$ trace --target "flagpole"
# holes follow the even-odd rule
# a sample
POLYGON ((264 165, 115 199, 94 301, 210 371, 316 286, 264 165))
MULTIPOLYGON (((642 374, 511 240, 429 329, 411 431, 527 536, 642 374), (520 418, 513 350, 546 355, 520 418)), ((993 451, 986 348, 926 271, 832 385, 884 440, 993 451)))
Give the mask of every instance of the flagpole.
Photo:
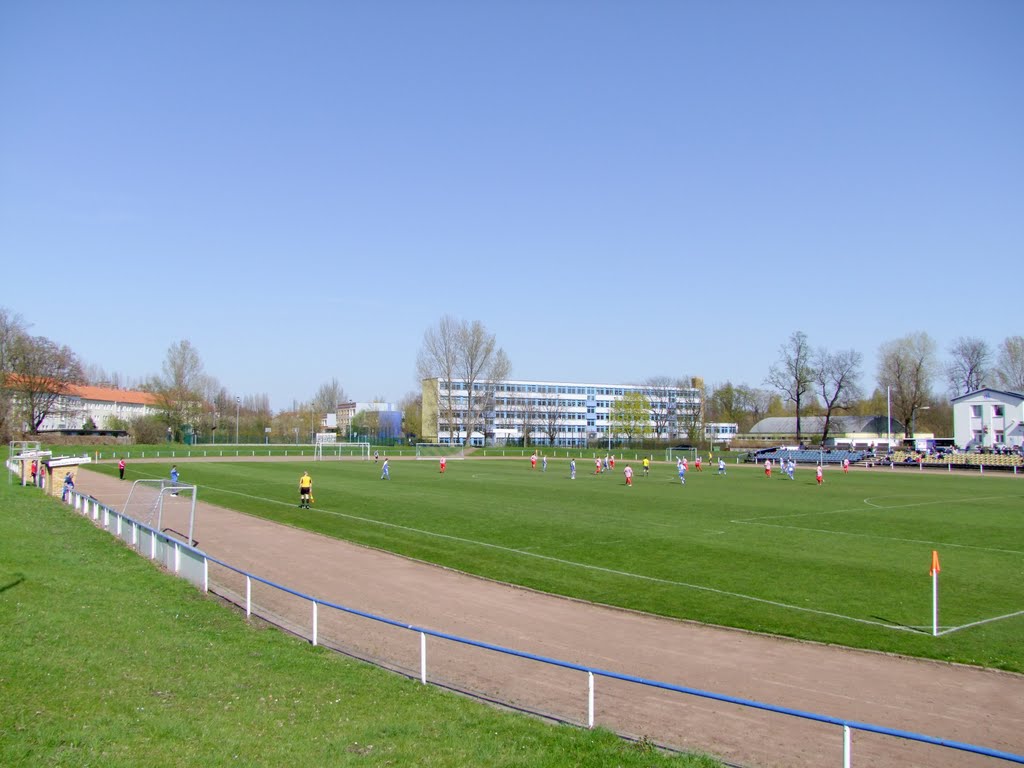
POLYGON ((938 574, 940 570, 937 551, 933 551, 932 560, 932 565, 930 571, 932 578, 933 591, 932 608, 932 612, 933 636, 938 636, 938 574))

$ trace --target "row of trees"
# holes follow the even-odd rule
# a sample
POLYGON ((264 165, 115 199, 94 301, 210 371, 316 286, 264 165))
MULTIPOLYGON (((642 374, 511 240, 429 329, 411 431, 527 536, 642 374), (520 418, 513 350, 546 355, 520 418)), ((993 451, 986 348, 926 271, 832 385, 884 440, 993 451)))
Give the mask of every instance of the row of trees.
POLYGON ((822 347, 814 348, 805 333, 796 330, 780 348, 777 362, 771 366, 764 382, 767 389, 725 382, 708 393, 706 412, 707 420, 739 423, 741 433, 766 416, 796 416, 797 439, 803 436, 801 418, 810 415, 823 417, 823 431, 815 436, 827 440, 833 417, 839 414, 882 415, 891 404, 892 416, 904 424, 908 436, 926 411, 929 431, 947 435, 952 433, 952 414, 949 399, 986 386, 1024 393, 1024 336, 1009 336, 994 350, 980 338, 960 337, 950 346, 946 362, 939 361, 937 344, 927 333, 919 332, 882 343, 878 351, 876 386, 867 398, 861 388, 863 357, 856 349, 832 351, 822 347), (945 392, 937 391, 944 380, 945 392))
POLYGON ((210 441, 221 435, 225 442, 234 438, 235 433, 261 439, 269 428, 277 440, 294 435, 296 440, 310 441, 324 414, 333 412, 346 395, 336 379, 324 383, 307 402, 293 402, 292 407, 273 414, 267 394, 235 395, 206 372, 199 351, 186 339, 169 346, 160 373, 135 382, 96 366, 86 366, 71 349, 45 337, 30 335, 28 322, 0 306, 0 415, 0 439, 7 441, 25 432, 35 435, 73 385, 93 385, 120 389, 131 388, 153 394, 160 414, 106 425, 113 429, 127 429, 138 443, 156 443, 171 438, 179 441, 187 434, 210 441))
MULTIPOLYGON (((761 387, 725 382, 706 391, 697 379, 656 376, 645 381, 643 390, 617 402, 611 416, 612 431, 633 440, 667 432, 699 442, 704 422, 737 422, 742 433, 765 416, 795 415, 798 437, 802 437, 802 417, 823 416, 822 440, 827 439, 833 418, 839 414, 882 415, 890 402, 893 416, 910 432, 923 414, 929 431, 951 435, 952 423, 948 398, 936 391, 943 380, 947 394, 954 397, 986 386, 1024 393, 1024 336, 1009 336, 995 349, 979 338, 961 337, 950 346, 945 362, 939 362, 936 342, 926 333, 915 333, 883 343, 878 350, 876 385, 869 397, 861 390, 863 355, 854 349, 836 351, 812 346, 806 333, 796 330, 782 346, 761 387), (669 392, 697 388, 691 400, 669 397, 669 392)), ((303 442, 319 429, 320 419, 347 398, 337 378, 324 383, 307 402, 293 401, 291 408, 273 414, 267 395, 234 395, 206 373, 198 351, 187 339, 170 345, 160 373, 132 385, 154 395, 160 407, 160 416, 120 427, 130 429, 139 442, 160 441, 169 433, 178 440, 188 429, 212 439, 240 430, 251 438, 270 429, 278 441, 290 435, 303 442)), ((0 373, 5 386, 0 387, 0 434, 5 440, 22 431, 36 432, 70 384, 120 387, 128 383, 95 367, 85 367, 72 350, 44 337, 31 335, 24 320, 0 307, 0 373)), ((511 360, 480 321, 467 322, 447 315, 426 330, 416 364, 418 377, 466 381, 465 391, 448 390, 438 406, 443 424, 458 425, 468 433, 485 431, 485 414, 495 409, 493 388, 483 385, 510 377, 511 360)), ((503 418, 526 434, 541 433, 553 440, 565 415, 555 399, 506 413, 503 418)), ((401 400, 405 435, 421 434, 422 401, 419 392, 411 392, 401 400)), ((378 434, 373 411, 358 415, 353 427, 362 433, 378 434)))

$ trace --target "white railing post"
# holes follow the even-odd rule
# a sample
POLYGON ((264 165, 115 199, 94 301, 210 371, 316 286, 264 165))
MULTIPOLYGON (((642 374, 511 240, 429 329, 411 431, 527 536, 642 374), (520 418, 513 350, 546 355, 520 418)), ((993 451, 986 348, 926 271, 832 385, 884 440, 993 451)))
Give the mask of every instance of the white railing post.
POLYGON ((318 644, 318 603, 313 599, 312 604, 313 609, 312 614, 312 645, 315 646, 318 644))
POLYGON ((209 593, 209 560, 204 555, 203 560, 203 589, 204 593, 209 593))
POLYGON ((427 681, 426 652, 426 635, 424 632, 420 632, 420 668, 421 666, 420 675, 421 683, 425 685, 427 681))
POLYGON ((247 573, 246 578, 246 614, 247 618, 251 616, 251 578, 247 573))
POLYGON ((843 746, 843 751, 844 755, 843 760, 843 764, 844 768, 851 768, 852 759, 851 748, 851 730, 848 725, 844 725, 843 746))
POLYGON ((592 729, 594 726, 595 717, 594 716, 595 690, 594 677, 593 672, 588 672, 588 728, 592 729))
POLYGON ((181 551, 181 545, 175 540, 174 549, 174 570, 175 574, 180 573, 181 551))

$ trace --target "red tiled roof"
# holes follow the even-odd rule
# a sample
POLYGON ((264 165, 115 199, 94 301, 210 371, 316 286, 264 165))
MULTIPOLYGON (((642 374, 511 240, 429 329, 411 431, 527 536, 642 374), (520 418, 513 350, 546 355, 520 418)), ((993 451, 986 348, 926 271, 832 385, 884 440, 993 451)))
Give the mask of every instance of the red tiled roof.
MULTIPOLYGON (((62 394, 73 397, 78 397, 84 400, 99 402, 105 402, 126 403, 142 405, 158 406, 160 402, 156 395, 146 392, 106 387, 71 384, 65 387, 62 394)), ((16 374, 8 375, 7 382, 9 386, 16 386, 23 377, 16 374)))
POLYGON ((154 406, 160 404, 157 396, 151 393, 131 390, 125 390, 114 388, 83 385, 68 385, 67 394, 91 401, 128 403, 154 406))

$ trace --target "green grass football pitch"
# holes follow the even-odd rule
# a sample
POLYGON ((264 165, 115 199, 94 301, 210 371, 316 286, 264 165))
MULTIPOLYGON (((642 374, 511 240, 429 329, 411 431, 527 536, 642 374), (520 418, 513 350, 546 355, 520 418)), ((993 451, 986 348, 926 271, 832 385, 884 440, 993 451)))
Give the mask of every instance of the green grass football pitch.
MULTIPOLYGON (((380 480, 380 466, 372 461, 179 463, 182 483, 198 484, 200 500, 502 581, 585 600, 678 618, 812 640, 1024 672, 1024 478, 1001 475, 968 476, 882 469, 826 470, 824 485, 816 485, 813 469, 800 467, 793 480, 778 474, 767 480, 759 468, 732 465, 723 477, 713 467, 689 472, 683 487, 671 465, 658 463, 646 478, 635 461, 634 487, 625 487, 620 461, 615 472, 595 477, 592 462, 577 461, 577 479, 569 480, 568 460, 551 460, 546 471, 530 470, 527 459, 450 461, 443 477, 435 461, 391 461, 391 480, 380 480), (933 581, 929 574, 933 549, 940 553, 938 636, 932 636, 933 581), (297 484, 303 468, 313 475, 315 504, 311 510, 298 509, 297 484)), ((168 476, 170 464, 130 464, 128 479, 168 476)), ((196 521, 197 539, 202 540, 202 518, 196 521)))

